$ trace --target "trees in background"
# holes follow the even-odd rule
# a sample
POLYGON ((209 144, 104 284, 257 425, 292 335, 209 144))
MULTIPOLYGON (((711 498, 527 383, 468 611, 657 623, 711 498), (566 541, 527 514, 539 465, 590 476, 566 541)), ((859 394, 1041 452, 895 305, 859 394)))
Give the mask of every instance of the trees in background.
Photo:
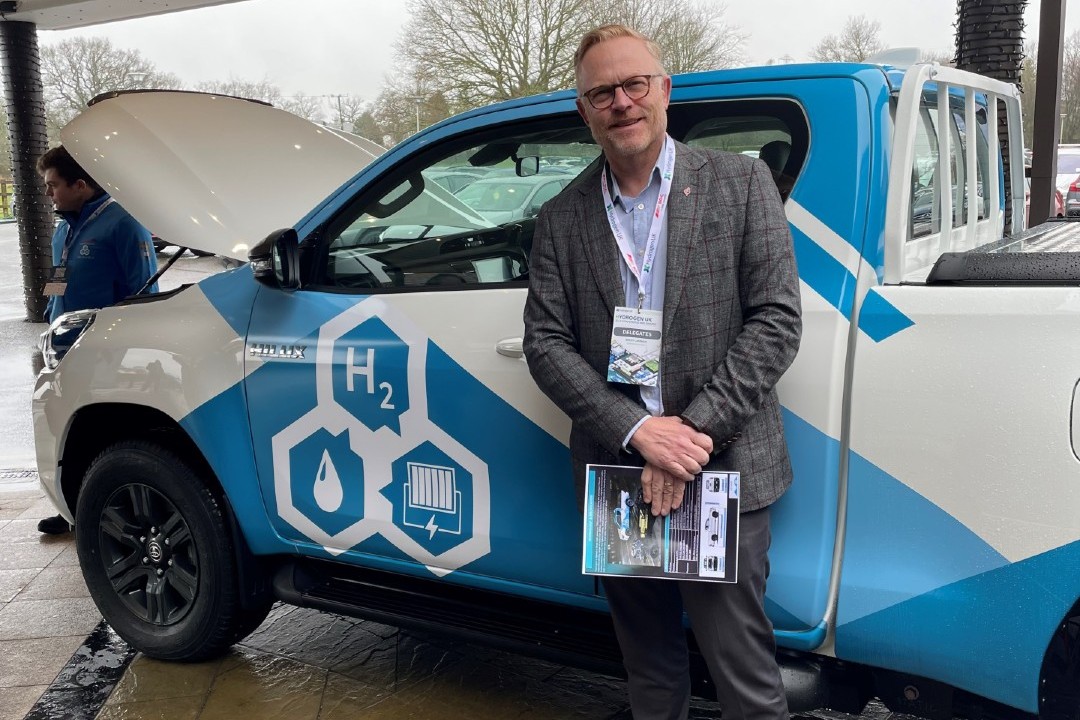
MULTIPOLYGON (((604 22, 624 22, 653 37, 662 49, 668 72, 686 72, 732 66, 741 59, 740 48, 746 36, 724 22, 724 7, 712 0, 679 3, 645 0, 412 0, 411 17, 396 51, 402 68, 398 77, 392 78, 378 104, 386 113, 391 106, 406 108, 412 103, 427 111, 425 124, 441 118, 428 104, 427 97, 438 95, 437 103, 445 102, 447 114, 495 102, 574 86, 573 56, 582 33, 604 22)), ((397 141, 407 123, 401 122, 399 127, 385 129, 397 141)))
MULTIPOLYGON (((1080 143, 1080 31, 1075 31, 1066 38, 1064 47, 1059 112, 1062 116, 1061 120, 1060 143, 1080 143)), ((1021 75, 1021 84, 1023 91, 1022 111, 1025 141, 1029 143, 1033 136, 1034 122, 1034 99, 1038 89, 1035 81, 1037 65, 1037 44, 1029 43, 1024 46, 1024 57, 1021 75)))
POLYGON ((58 142, 59 129, 79 112, 87 107, 88 102, 101 93, 114 90, 126 90, 152 87, 170 89, 180 88, 181 82, 175 74, 160 71, 136 50, 125 50, 114 47, 109 40, 100 38, 77 37, 42 47, 40 51, 43 88, 46 102, 47 126, 51 144, 58 142))
POLYGON ((811 58, 821 62, 861 62, 886 48, 880 37, 881 26, 879 21, 868 19, 865 15, 849 16, 842 30, 837 34, 826 35, 811 51, 811 58))
MULTIPOLYGON (((714 0, 674 3, 657 0, 411 0, 412 16, 396 49, 399 71, 386 79, 380 96, 369 102, 354 94, 286 95, 269 79, 250 81, 236 78, 198 83, 194 89, 262 100, 307 118, 390 145, 454 113, 493 102, 573 86, 572 56, 582 32, 605 22, 623 22, 655 38, 663 51, 667 71, 675 73, 734 66, 741 62, 745 34, 725 21, 725 6, 714 0)), ((42 69, 51 143, 58 142, 58 130, 97 95, 110 90, 183 87, 176 75, 161 70, 135 50, 118 48, 105 38, 74 38, 41 47, 42 69)), ((883 48, 880 23, 860 15, 849 17, 839 32, 825 37, 811 51, 812 58, 822 61, 861 61, 883 48)), ((1063 142, 1080 142, 1080 33, 1074 33, 1066 42, 1061 109, 1063 142)), ((1026 0, 958 0, 958 59, 961 39, 974 51, 978 43, 968 40, 981 22, 978 8, 990 2, 996 12, 1021 11, 1026 0)), ((1019 79, 1024 91, 1025 136, 1031 137, 1036 49, 1032 43, 1021 50, 1024 58, 1019 79)), ((1020 37, 1022 26, 1007 25, 1010 43, 1020 37)), ((2 152, 0 175, 4 175, 9 153, 2 152)), ((1016 58, 1015 47, 1001 57, 1016 58)), ((923 59, 950 60, 943 56, 923 59)))
POLYGON ((1080 31, 1076 31, 1067 37, 1064 52, 1062 82, 1062 94, 1059 112, 1065 116, 1062 120, 1061 141, 1069 143, 1080 143, 1080 31))

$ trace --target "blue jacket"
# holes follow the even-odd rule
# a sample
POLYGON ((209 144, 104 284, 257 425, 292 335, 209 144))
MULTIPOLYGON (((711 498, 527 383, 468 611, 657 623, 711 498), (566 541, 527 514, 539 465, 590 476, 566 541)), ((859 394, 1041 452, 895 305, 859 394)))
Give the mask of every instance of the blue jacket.
MULTIPOLYGON (((87 220, 109 197, 107 193, 84 204, 79 213, 58 213, 62 219, 52 237, 52 258, 54 267, 61 265, 65 243, 71 243, 66 262, 67 287, 64 295, 50 298, 47 313, 50 322, 65 312, 109 306, 137 292, 158 269, 150 233, 115 201, 87 224, 87 220)), ((157 292, 156 284, 148 291, 157 292)))

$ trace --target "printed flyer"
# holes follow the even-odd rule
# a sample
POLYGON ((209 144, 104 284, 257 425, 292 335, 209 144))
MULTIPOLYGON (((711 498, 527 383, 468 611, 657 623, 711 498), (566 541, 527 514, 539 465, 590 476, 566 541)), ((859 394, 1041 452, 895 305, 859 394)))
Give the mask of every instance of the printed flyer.
POLYGON ((584 514, 583 572, 587 574, 637 576, 667 579, 737 582, 737 562, 740 476, 738 472, 703 472, 687 485, 682 505, 666 517, 652 515, 650 506, 644 502, 641 486, 642 467, 588 465, 584 514))

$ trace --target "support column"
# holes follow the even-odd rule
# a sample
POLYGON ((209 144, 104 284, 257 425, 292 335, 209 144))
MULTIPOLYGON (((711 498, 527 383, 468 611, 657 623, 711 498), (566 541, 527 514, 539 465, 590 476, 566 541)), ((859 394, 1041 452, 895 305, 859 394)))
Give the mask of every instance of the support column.
POLYGON ((9 124, 9 133, 12 156, 12 167, 15 183, 15 205, 19 230, 25 304, 28 321, 43 322, 46 305, 42 292, 51 269, 51 237, 54 225, 52 207, 35 166, 37 160, 48 148, 45 111, 36 28, 34 23, 3 20, 0 24, 0 58, 9 124))
POLYGON ((1057 173, 1057 150, 1060 134, 1060 101, 1064 54, 1065 0, 1042 0, 1040 10, 1038 56, 1036 68, 1036 81, 1033 137, 1030 141, 1032 150, 1031 187, 1029 226, 1040 224, 1053 214, 1053 202, 1057 173))

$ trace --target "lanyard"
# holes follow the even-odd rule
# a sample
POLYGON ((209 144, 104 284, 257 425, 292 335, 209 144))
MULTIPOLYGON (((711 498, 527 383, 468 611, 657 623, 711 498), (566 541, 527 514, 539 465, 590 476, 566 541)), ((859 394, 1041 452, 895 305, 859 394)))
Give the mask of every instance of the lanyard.
POLYGON ((667 198, 670 192, 675 159, 675 143, 669 136, 665 136, 665 143, 662 151, 664 159, 661 169, 661 183, 653 216, 650 222, 642 265, 640 271, 634 257, 633 250, 616 216, 608 184, 606 163, 603 169, 601 179, 603 198, 609 224, 622 257, 638 284, 638 309, 641 310, 645 297, 644 288, 651 287, 650 282, 654 259, 658 248, 660 231, 667 198))
POLYGON ((110 196, 86 219, 74 233, 69 233, 69 236, 64 245, 61 258, 60 267, 65 267, 70 250, 73 246, 77 238, 87 226, 101 214, 115 200, 110 196))

